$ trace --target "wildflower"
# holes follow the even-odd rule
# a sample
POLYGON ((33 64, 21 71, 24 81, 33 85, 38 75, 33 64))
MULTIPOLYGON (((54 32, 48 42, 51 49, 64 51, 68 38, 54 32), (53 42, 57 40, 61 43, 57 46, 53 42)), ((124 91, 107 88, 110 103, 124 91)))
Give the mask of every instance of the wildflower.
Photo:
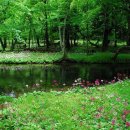
POLYGON ((95 101, 97 99, 93 97, 92 98, 91 96, 90 101, 95 101))
POLYGON ((53 83, 56 83, 58 81, 54 80, 53 79, 53 83))
POLYGON ((97 119, 101 118, 102 115, 103 114, 99 113, 95 115, 95 119, 96 117, 97 119))
POLYGON ((73 81, 76 83, 77 83, 77 80, 73 81))
POLYGON ((99 87, 100 83, 98 79, 95 81, 95 85, 98 85, 99 87))
POLYGON ((130 114, 130 110, 124 110, 123 114, 126 115, 130 114))
POLYGON ((104 80, 101 80, 102 85, 104 82, 104 80))
POLYGON ((81 78, 78 78, 77 81, 80 82, 81 82, 81 78))
POLYGON ((84 83, 85 83, 85 80, 81 81, 84 83))
POLYGON ((115 80, 112 80, 111 83, 115 83, 115 80))
POLYGON ((36 87, 39 87, 41 85, 38 83, 36 83, 36 87))
POLYGON ((120 101, 121 99, 120 98, 116 98, 116 101, 120 101))
POLYGON ((43 81, 44 80, 40 80, 41 84, 43 81))
POLYGON ((130 127, 130 122, 126 122, 126 127, 130 127))
POLYGON ((98 110, 100 112, 104 111, 103 110, 103 107, 99 107, 98 110))
POLYGON ((115 125, 116 120, 114 118, 111 123, 113 125, 115 125))
POLYGON ((28 85, 24 85, 28 88, 30 86, 28 85))
POLYGON ((65 82, 63 85, 64 86, 66 86, 65 82))
POLYGON ((75 84, 74 82, 72 85, 73 87, 77 85, 75 84))

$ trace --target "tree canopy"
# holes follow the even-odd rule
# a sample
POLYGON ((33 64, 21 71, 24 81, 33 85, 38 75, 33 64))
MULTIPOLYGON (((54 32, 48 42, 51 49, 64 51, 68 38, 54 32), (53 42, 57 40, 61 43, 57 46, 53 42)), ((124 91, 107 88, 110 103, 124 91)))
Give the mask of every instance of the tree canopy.
POLYGON ((102 41, 101 47, 103 51, 107 50, 108 46, 110 45, 111 41, 114 41, 116 46, 117 41, 125 41, 129 47, 130 45, 130 0, 115 0, 117 1, 109 0, 0 0, 0 41, 3 52, 8 46, 12 50, 14 50, 17 44, 26 48, 30 49, 32 46, 37 47, 45 47, 47 51, 51 45, 57 45, 54 43, 60 43, 59 45, 64 53, 72 47, 76 45, 77 40, 83 39, 87 44, 91 44, 90 40, 98 40, 102 41))

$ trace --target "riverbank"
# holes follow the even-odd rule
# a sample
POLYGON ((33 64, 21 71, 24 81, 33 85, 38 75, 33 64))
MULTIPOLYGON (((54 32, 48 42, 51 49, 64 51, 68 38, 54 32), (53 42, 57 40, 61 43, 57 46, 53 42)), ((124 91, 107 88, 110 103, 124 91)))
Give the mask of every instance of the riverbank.
MULTIPOLYGON (((53 63, 57 63, 61 62, 62 57, 62 53, 48 53, 30 52, 22 52, 18 53, 12 52, 7 52, 3 53, 0 53, 0 64, 42 64, 53 63)), ((128 54, 119 54, 116 60, 113 60, 114 53, 106 52, 104 53, 95 53, 91 55, 89 55, 86 53, 68 53, 68 60, 66 62, 83 63, 130 63, 130 55, 128 54)))
POLYGON ((26 94, 22 96, 17 99, 13 99, 12 103, 8 106, 8 110, 1 111, 1 116, 0 129, 28 129, 32 130, 34 129, 41 130, 43 129, 50 130, 54 129, 59 130, 63 129, 68 130, 83 130, 90 129, 88 130, 101 129, 129 129, 130 127, 130 80, 126 80, 128 81, 123 81, 101 87, 83 89, 81 88, 77 88, 70 90, 66 92, 35 92, 26 94))

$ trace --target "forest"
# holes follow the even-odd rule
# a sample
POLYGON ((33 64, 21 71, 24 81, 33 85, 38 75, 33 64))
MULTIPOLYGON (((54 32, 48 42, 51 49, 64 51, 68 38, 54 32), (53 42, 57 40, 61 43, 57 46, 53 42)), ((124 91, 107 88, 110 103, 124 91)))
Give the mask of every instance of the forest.
POLYGON ((17 50, 31 50, 52 51, 61 51, 61 50, 65 53, 74 47, 79 45, 80 43, 84 43, 86 48, 94 47, 101 48, 97 50, 103 51, 107 51, 109 48, 109 46, 116 47, 121 45, 126 46, 130 46, 130 0, 115 0, 117 1, 111 0, 77 0, 0 0, 0 35, 1 51, 12 50, 10 51, 17 50))
POLYGON ((130 0, 0 0, 0 130, 130 130, 130 0))

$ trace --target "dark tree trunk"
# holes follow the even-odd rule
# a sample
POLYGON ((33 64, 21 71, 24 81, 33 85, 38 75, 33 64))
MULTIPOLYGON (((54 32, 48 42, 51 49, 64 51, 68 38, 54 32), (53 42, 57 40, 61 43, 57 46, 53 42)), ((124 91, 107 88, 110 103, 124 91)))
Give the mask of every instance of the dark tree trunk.
POLYGON ((70 29, 69 25, 66 25, 65 30, 65 45, 68 50, 70 49, 70 32, 69 27, 70 29))
POLYGON ((12 52, 15 48, 16 42, 17 44, 17 39, 13 39, 15 40, 12 40, 11 50, 12 52))
POLYGON ((7 40, 8 39, 4 38, 4 46, 6 49, 7 45, 7 40))
POLYGON ((3 51, 5 51, 6 46, 6 42, 5 38, 3 42, 2 38, 0 38, 1 48, 2 46, 3 51))
MULTIPOLYGON (((128 36, 127 45, 130 46, 130 12, 128 12, 127 20, 128 22, 128 35, 127 38, 128 36)), ((130 9, 130 2, 129 4, 129 11, 130 9)))
POLYGON ((38 36, 36 36, 37 44, 39 48, 40 46, 40 41, 38 36))
MULTIPOLYGON (((78 44, 76 43, 76 39, 77 39, 77 33, 76 32, 74 32, 74 46, 76 46, 78 44)), ((75 30, 76 31, 76 30, 75 30)))
MULTIPOLYGON (((45 21, 46 19, 45 24, 45 40, 46 48, 48 49, 50 45, 49 38, 48 24, 48 20, 47 22, 48 18, 47 9, 45 7, 45 21)), ((47 0, 44 0, 44 3, 47 4, 47 0)))
POLYGON ((106 27, 105 26, 104 35, 103 33, 103 38, 102 49, 103 51, 107 50, 108 46, 110 42, 109 38, 110 30, 106 27))
POLYGON ((30 50, 31 38, 31 31, 29 31, 28 43, 28 47, 30 50))
POLYGON ((103 51, 107 50, 109 43, 110 43, 109 36, 111 32, 110 26, 109 23, 109 14, 106 12, 104 16, 105 17, 104 26, 103 40, 102 45, 102 49, 103 51))

